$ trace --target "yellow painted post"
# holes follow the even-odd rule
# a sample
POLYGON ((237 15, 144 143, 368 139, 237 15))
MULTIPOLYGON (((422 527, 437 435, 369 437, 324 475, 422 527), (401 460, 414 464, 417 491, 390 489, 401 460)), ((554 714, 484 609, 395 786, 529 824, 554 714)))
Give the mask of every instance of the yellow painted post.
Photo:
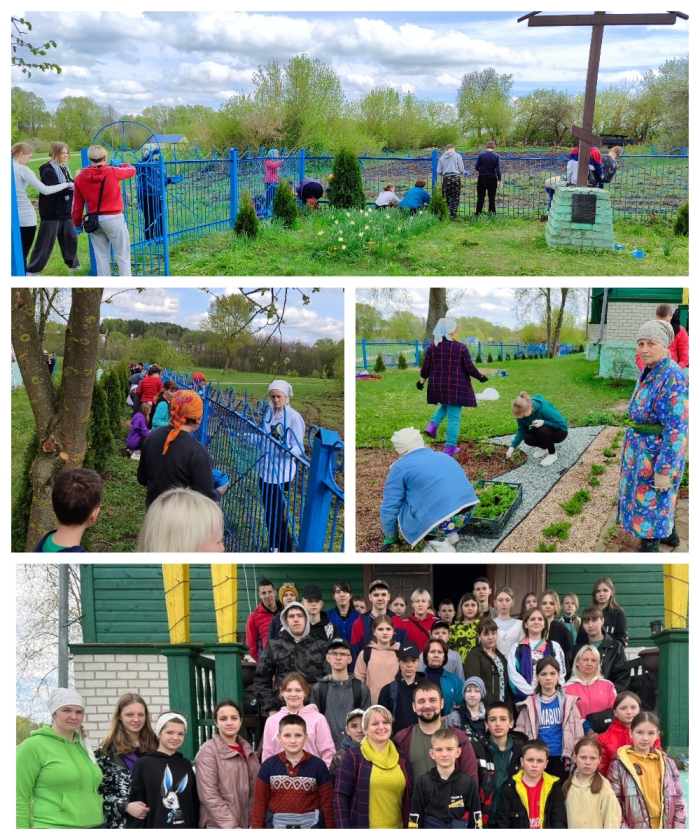
POLYGON ((666 629, 687 629, 688 625, 689 585, 689 564, 665 564, 663 568, 664 582, 664 596, 665 618, 664 625, 666 629))
POLYGON ((238 581, 236 564, 211 564, 211 572, 218 641, 220 643, 235 643, 237 628, 237 595, 238 581))
POLYGON ((190 642, 190 583, 189 564, 163 564, 162 568, 170 638, 171 644, 184 644, 190 642))
POLYGON ((682 305, 688 305, 689 303, 689 289, 687 288, 683 288, 682 293, 682 305))

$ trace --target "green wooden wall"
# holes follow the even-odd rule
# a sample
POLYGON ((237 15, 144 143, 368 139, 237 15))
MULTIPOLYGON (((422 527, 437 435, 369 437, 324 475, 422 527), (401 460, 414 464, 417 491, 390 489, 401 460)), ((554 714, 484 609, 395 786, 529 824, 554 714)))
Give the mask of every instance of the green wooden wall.
MULTIPOLYGON (((82 564, 81 568, 83 621, 83 642, 88 643, 169 643, 161 565, 157 564, 82 564)), ((316 564, 277 565, 255 564, 238 564, 239 586, 238 630, 243 634, 248 613, 258 605, 257 581, 266 578, 272 580, 278 588, 283 582, 293 582, 301 592, 305 585, 314 583, 321 587, 327 610, 335 605, 332 596, 332 585, 339 579, 347 579, 357 593, 363 589, 363 566, 321 562, 316 564)), ((217 639, 209 565, 191 564, 190 568, 191 642, 215 643, 217 639)))
POLYGON ((592 564, 550 564, 547 568, 547 587, 557 591, 560 597, 569 592, 575 592, 579 598, 582 609, 590 604, 593 585, 600 577, 610 577, 614 584, 617 602, 624 610, 628 618, 629 645, 635 647, 650 644, 650 621, 658 619, 664 621, 663 566, 655 564, 592 564))

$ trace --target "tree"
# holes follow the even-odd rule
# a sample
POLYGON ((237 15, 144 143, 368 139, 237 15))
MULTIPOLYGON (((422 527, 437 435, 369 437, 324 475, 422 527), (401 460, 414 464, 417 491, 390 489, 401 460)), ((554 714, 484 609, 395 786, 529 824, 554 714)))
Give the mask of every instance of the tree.
POLYGON ((89 146, 96 132, 102 124, 102 114, 100 106, 86 96, 67 96, 60 100, 54 116, 54 125, 56 133, 70 148, 79 148, 83 146, 89 146))
POLYGON ((31 467, 32 498, 27 537, 27 550, 31 550, 41 537, 53 528, 55 521, 51 505, 51 497, 54 481, 65 469, 82 466, 87 446, 87 432, 98 351, 100 307, 102 288, 73 288, 67 326, 62 377, 59 390, 55 387, 44 359, 36 321, 32 289, 14 287, 11 291, 11 337, 39 436, 39 451, 31 467))
POLYGON ((208 318, 201 325, 203 329, 209 329, 215 336, 210 343, 212 347, 222 350, 225 356, 224 373, 227 373, 233 358, 238 349, 252 342, 252 330, 250 325, 255 315, 254 308, 245 295, 233 293, 228 295, 216 296, 210 301, 208 318))
POLYGON ((482 132, 486 130, 497 140, 505 140, 513 115, 513 111, 510 99, 513 83, 513 74, 498 74, 494 68, 490 67, 482 70, 473 71, 464 75, 457 95, 457 110, 466 132, 475 133, 477 145, 481 143, 482 132))
POLYGON ((429 292, 429 308, 425 334, 425 340, 432 340, 434 329, 439 319, 445 317, 448 311, 447 296, 447 290, 444 288, 431 288, 429 292))
POLYGON ((26 91, 18 86, 13 86, 11 93, 11 110, 17 136, 36 137, 40 129, 50 124, 51 116, 43 99, 31 91, 26 91))
POLYGON ((356 339, 368 339, 376 337, 378 335, 382 318, 380 311, 373 306, 363 303, 358 302, 355 307, 356 329, 356 339))
POLYGON ((399 310, 391 315, 388 326, 385 331, 385 335, 390 339, 401 341, 411 341, 421 338, 423 333, 423 325, 421 319, 411 311, 399 310))
POLYGON ((48 50, 57 47, 56 41, 50 40, 36 47, 22 37, 32 30, 32 24, 24 18, 11 16, 11 66, 18 66, 27 77, 31 77, 32 71, 37 69, 45 72, 52 70, 60 74, 63 68, 54 63, 46 61, 39 62, 27 61, 22 54, 26 50, 31 56, 38 57, 46 56, 48 50), (27 31, 21 30, 20 26, 25 26, 27 31))
POLYGON ((568 302, 570 310, 575 316, 578 312, 581 304, 581 293, 586 291, 567 288, 519 288, 514 290, 514 309, 516 316, 521 322, 529 317, 544 325, 548 355, 553 353, 559 338, 563 322, 565 310, 568 302))
POLYGON ((354 153, 348 149, 342 149, 334 156, 333 167, 333 180, 329 200, 330 207, 334 209, 364 209, 366 200, 360 165, 354 153))

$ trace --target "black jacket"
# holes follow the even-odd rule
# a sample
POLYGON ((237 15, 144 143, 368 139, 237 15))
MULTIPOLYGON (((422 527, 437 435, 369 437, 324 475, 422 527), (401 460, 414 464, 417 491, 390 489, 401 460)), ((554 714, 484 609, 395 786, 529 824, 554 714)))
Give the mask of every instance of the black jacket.
POLYGON ((156 750, 147 753, 134 764, 129 802, 145 802, 150 810, 145 820, 139 820, 131 816, 127 817, 126 828, 199 828, 199 801, 192 763, 179 752, 169 755, 156 750))
POLYGON ((484 701, 486 708, 492 703, 499 700, 508 703, 513 709, 513 697, 508 678, 507 659, 496 649, 496 655, 503 667, 504 671, 505 694, 503 698, 499 697, 499 673, 494 661, 483 649, 479 644, 469 652, 464 663, 464 678, 475 677, 481 678, 484 682, 487 692, 484 701))
POLYGON ((446 781, 441 778, 437 768, 432 768, 415 782, 411 803, 411 814, 417 816, 418 828, 427 828, 426 817, 432 817, 447 828, 452 828, 453 820, 463 824, 455 827, 465 827, 474 828, 481 820, 481 808, 478 785, 473 778, 457 768, 446 781))
MULTIPOLYGON (((479 779, 479 789, 481 800, 481 807, 484 827, 495 827, 496 815, 492 808, 496 791, 496 771, 491 743, 489 734, 472 744, 477 760, 479 779), (493 824, 490 824, 493 817, 493 824)), ((512 748, 508 768, 508 777, 511 778, 520 768, 520 758, 523 746, 527 740, 526 736, 514 730, 510 730, 509 735, 512 742, 512 748)))
POLYGON ((103 804, 104 822, 106 827, 116 829, 123 828, 127 817, 125 809, 129 801, 132 775, 122 755, 115 754, 112 750, 105 752, 101 747, 95 750, 96 761, 104 775, 98 791, 103 798, 103 804))
POLYGON ((573 645, 572 637, 565 625, 561 622, 554 620, 550 623, 547 635, 547 640, 553 642, 557 642, 560 646, 566 658, 573 645))
POLYGON ((254 687, 259 706, 263 711, 271 713, 279 710, 284 705, 279 694, 279 686, 284 677, 290 672, 295 671, 301 672, 311 687, 320 679, 331 671, 326 659, 327 643, 308 634, 297 642, 287 630, 283 629, 279 639, 269 640, 257 665, 254 676, 254 687))
MULTIPOLYGON (((524 805, 516 788, 516 781, 511 778, 505 785, 501 794, 498 810, 497 823, 497 828, 511 828, 530 829, 530 821, 527 809, 524 805)), ((557 781, 552 787, 545 802, 544 815, 544 829, 550 829, 567 828, 566 808, 562 790, 562 781, 557 781)))
MULTIPOLYGON (((47 220, 62 220, 71 219, 73 190, 69 188, 51 195, 40 195, 38 203, 40 218, 47 220)), ((58 176, 51 162, 42 165, 39 169, 40 181, 47 186, 53 186, 60 183, 58 176)), ((74 179, 70 178, 70 183, 74 179)))
POLYGON ((392 731, 394 735, 406 728, 418 723, 417 715, 413 710, 413 692, 416 685, 426 681, 427 677, 423 671, 417 671, 414 684, 407 684, 400 673, 396 679, 382 688, 378 698, 378 704, 390 710, 393 717, 393 727, 392 731))
MULTIPOLYGON (((629 682, 629 665, 622 644, 606 633, 598 649, 601 659, 601 668, 602 676, 613 683, 618 693, 627 689, 629 682)), ((574 660, 579 650, 590 642, 578 642, 569 653, 567 660, 571 671, 574 660)))
POLYGON ((221 502, 221 496, 215 488, 211 460, 206 448, 189 433, 181 431, 171 442, 165 455, 162 454, 166 439, 173 427, 167 426, 156 428, 143 440, 137 472, 137 481, 147 487, 146 505, 147 509, 159 495, 173 487, 188 487, 217 502, 221 502))
MULTIPOLYGON (((622 610, 605 609, 603 612, 604 621, 603 632, 609 635, 624 646, 628 643, 628 631, 626 613, 622 610)), ((587 635, 581 626, 578 633, 577 639, 577 643, 587 643, 588 639, 587 635)))

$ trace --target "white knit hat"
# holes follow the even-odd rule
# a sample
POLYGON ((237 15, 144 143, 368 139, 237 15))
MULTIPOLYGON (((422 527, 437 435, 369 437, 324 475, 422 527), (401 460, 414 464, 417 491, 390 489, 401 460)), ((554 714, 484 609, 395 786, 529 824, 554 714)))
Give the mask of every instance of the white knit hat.
POLYGON ((397 430, 392 436, 391 441, 397 453, 402 455, 415 449, 421 448, 425 445, 422 437, 420 431, 412 427, 397 430))

